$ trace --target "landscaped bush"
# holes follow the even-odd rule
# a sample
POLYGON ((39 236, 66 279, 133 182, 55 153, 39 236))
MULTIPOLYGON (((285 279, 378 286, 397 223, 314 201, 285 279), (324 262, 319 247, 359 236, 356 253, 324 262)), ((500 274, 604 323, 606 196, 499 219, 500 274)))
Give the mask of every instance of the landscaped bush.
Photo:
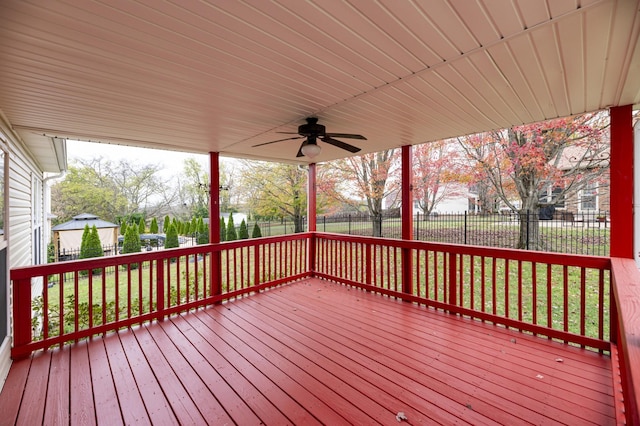
POLYGON ((261 231, 259 226, 257 222, 255 222, 252 232, 252 238, 258 238, 262 237, 261 231))

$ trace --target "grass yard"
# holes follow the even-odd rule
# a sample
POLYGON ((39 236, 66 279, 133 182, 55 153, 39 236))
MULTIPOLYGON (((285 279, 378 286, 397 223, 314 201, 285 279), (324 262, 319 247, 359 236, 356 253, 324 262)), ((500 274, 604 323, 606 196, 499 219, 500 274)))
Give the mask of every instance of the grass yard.
MULTIPOLYGON (((609 274, 605 274, 602 289, 597 271, 586 270, 582 289, 581 268, 554 266, 547 271, 547 265, 535 265, 535 278, 532 263, 485 258, 483 267, 481 257, 462 256, 462 260, 458 301, 461 306, 514 319, 597 338, 609 338, 609 274), (552 284, 549 292, 546 285, 548 271, 552 284), (585 302, 585 312, 580 312, 582 297, 585 302), (579 321, 584 315, 585 323, 579 321)), ((49 335, 56 335, 59 330, 61 295, 63 300, 62 311, 65 333, 88 328, 90 324, 97 325, 111 322, 118 318, 132 317, 155 310, 156 292, 156 270, 147 263, 136 269, 108 268, 105 273, 90 276, 78 274, 76 283, 72 274, 68 274, 62 285, 62 295, 58 276, 50 276, 47 290, 49 335)), ((165 292, 165 305, 170 306, 183 302, 204 298, 209 287, 208 273, 203 275, 204 270, 209 271, 208 258, 182 256, 165 270, 165 292)), ((446 270, 442 253, 428 252, 428 259, 422 253, 419 258, 413 259, 418 271, 414 284, 419 296, 445 302, 446 270)), ((223 292, 234 289, 227 286, 250 287, 253 283, 253 247, 239 251, 222 251, 222 278, 223 292), (244 269, 237 268, 238 263, 244 265, 244 269)), ((388 260, 384 252, 376 262, 375 276, 380 287, 390 288, 385 267, 395 271, 391 279, 401 272, 400 260, 394 256, 388 260)), ((279 277, 279 255, 275 250, 270 256, 267 280, 279 277)), ((41 296, 33 301, 34 311, 43 314, 43 300, 41 296)), ((337 264, 338 268, 356 268, 358 254, 351 253, 351 266, 337 264)), ((345 223, 335 223, 336 229, 345 223)), ((41 321, 41 315, 35 317, 35 321, 41 321)))

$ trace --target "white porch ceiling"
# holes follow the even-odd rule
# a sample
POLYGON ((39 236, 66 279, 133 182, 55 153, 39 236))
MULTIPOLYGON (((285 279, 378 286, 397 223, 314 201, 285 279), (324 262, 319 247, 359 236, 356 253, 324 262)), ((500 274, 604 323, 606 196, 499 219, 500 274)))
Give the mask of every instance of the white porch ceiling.
MULTIPOLYGON (((276 131, 293 132, 306 116, 317 116, 328 132, 364 134, 368 141, 346 141, 371 152, 628 104, 640 104, 639 0, 351 0, 345 1, 259 0, 167 1, 67 0, 1 0, 0 5, 0 109, 13 127, 33 147, 59 137, 200 153, 215 151, 227 156, 307 163, 307 158, 295 159, 300 141, 285 141, 255 148, 256 144, 285 137, 276 131)), ((322 143, 323 151, 314 161, 326 161, 352 154, 322 143)))

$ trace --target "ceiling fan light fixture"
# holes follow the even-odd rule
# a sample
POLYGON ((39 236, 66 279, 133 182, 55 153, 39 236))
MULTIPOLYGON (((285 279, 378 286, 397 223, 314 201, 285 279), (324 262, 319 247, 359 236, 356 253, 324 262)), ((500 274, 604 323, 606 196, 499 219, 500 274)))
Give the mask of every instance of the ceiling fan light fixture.
POLYGON ((304 145, 301 149, 301 151, 306 157, 313 158, 317 156, 320 153, 321 149, 317 144, 313 143, 309 143, 304 145))

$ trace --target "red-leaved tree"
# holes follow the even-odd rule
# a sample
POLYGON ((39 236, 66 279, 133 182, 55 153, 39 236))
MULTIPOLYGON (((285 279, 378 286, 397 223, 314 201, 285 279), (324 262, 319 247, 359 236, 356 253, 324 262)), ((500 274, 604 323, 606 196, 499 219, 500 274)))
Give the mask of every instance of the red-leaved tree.
POLYGON ((427 217, 444 198, 463 194, 461 181, 460 158, 460 148, 454 141, 443 140, 415 146, 413 150, 413 187, 414 197, 419 207, 427 217))
POLYGON ((512 210, 520 213, 520 232, 518 248, 543 249, 542 242, 539 237, 539 208, 552 206, 556 202, 594 182, 599 182, 608 171, 609 159, 608 117, 601 113, 594 113, 514 127, 506 130, 458 138, 460 145, 476 170, 476 179, 489 183, 499 199, 512 210), (548 188, 557 188, 554 201, 540 195, 547 193, 548 188))
POLYGON ((395 178, 398 155, 397 150, 392 149, 371 153, 334 162, 332 164, 341 175, 344 183, 350 182, 348 190, 361 199, 365 200, 372 224, 372 235, 376 237, 382 236, 383 204, 384 199, 390 197, 393 193, 397 193, 396 188, 397 182, 395 178))

